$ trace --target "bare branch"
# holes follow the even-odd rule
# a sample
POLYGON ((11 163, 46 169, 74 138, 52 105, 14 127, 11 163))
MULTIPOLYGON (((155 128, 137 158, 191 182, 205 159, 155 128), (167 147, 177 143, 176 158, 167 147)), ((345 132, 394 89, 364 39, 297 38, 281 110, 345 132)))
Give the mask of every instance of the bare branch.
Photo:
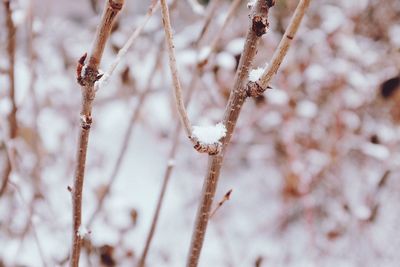
POLYGON ((223 198, 214 209, 210 214, 210 219, 212 218, 219 209, 226 201, 230 200, 230 197, 232 193, 232 189, 230 189, 224 196, 223 198))
POLYGON ((221 0, 211 0, 208 5, 206 12, 207 10, 205 21, 203 25, 199 35, 195 43, 195 46, 197 46, 207 31, 209 27, 211 21, 214 16, 219 4, 220 4, 221 0))
MULTIPOLYGON (((9 137, 11 141, 16 138, 18 133, 17 112, 17 107, 15 97, 15 56, 16 42, 15 38, 16 32, 16 28, 12 19, 12 12, 9 0, 3 0, 6 15, 7 39, 7 53, 9 66, 7 71, 10 85, 9 92, 9 96, 12 106, 10 114, 8 115, 9 131, 9 137)), ((0 190, 0 197, 4 194, 7 188, 9 178, 11 174, 12 170, 12 166, 10 160, 7 160, 5 169, 3 175, 0 190)), ((14 154, 14 148, 12 152, 14 154)))
MULTIPOLYGON (((224 123, 227 129, 227 133, 225 137, 222 141, 222 151, 217 155, 209 157, 208 172, 205 179, 202 192, 199 208, 197 213, 187 265, 189 267, 197 267, 202 247, 207 226, 211 207, 215 193, 222 164, 225 150, 229 143, 231 138, 242 107, 246 98, 249 94, 247 80, 252 61, 257 51, 257 47, 260 37, 266 32, 268 25, 268 10, 275 4, 275 0, 258 0, 252 12, 251 21, 247 35, 245 46, 240 61, 238 70, 236 74, 234 86, 231 92, 228 104, 225 112, 224 123)), ((309 3, 310 0, 301 0, 299 5, 304 5, 305 8, 297 9, 292 20, 296 26, 289 26, 288 35, 287 39, 291 40, 309 3)), ((289 46, 283 44, 281 50, 285 52, 280 56, 275 56, 273 62, 279 62, 271 65, 276 65, 272 74, 268 81, 271 79, 278 69, 289 46)))
POLYGON ((77 71, 77 79, 82 88, 81 124, 77 154, 77 163, 75 173, 74 185, 72 192, 73 216, 73 239, 70 266, 75 267, 79 266, 80 251, 82 240, 78 234, 82 218, 82 195, 84 178, 89 134, 92 122, 92 118, 91 114, 93 101, 95 97, 95 89, 94 84, 99 78, 98 67, 100 63, 106 42, 109 36, 114 21, 118 13, 123 6, 124 0, 106 0, 106 1, 101 21, 97 29, 94 41, 88 59, 88 63, 85 65, 86 57, 86 53, 79 61, 77 71))
POLYGON ((178 113, 180 117, 181 122, 188 137, 192 137, 192 126, 189 119, 184 103, 182 94, 182 90, 178 72, 177 67, 174 48, 172 28, 171 26, 168 7, 166 0, 161 0, 161 6, 165 36, 168 50, 169 60, 169 65, 172 77, 174 89, 175 99, 177 107, 178 113))
POLYGON ((206 144, 197 139, 197 137, 193 135, 193 129, 186 110, 183 99, 181 85, 177 68, 175 53, 174 48, 172 28, 170 22, 168 6, 165 0, 161 0, 161 5, 163 21, 164 28, 166 41, 168 50, 169 60, 169 65, 172 77, 174 90, 175 100, 178 113, 181 122, 186 133, 186 134, 193 144, 195 149, 199 152, 214 155, 219 153, 221 149, 221 145, 219 141, 211 144, 206 144))
MULTIPOLYGON (((149 230, 144 248, 138 263, 138 267, 142 267, 145 266, 146 258, 154 235, 157 227, 158 221, 165 195, 175 164, 171 164, 174 160, 178 151, 179 142, 179 138, 182 125, 181 123, 177 123, 175 130, 172 136, 174 136, 171 146, 169 154, 169 158, 164 175, 162 186, 159 195, 155 211, 153 215, 151 226, 149 230)), ((203 73, 203 69, 206 65, 208 61, 206 61, 203 65, 196 64, 196 70, 197 71, 193 72, 188 93, 185 100, 185 107, 189 104, 192 97, 196 89, 196 83, 198 79, 203 73)), ((222 34, 234 12, 231 10, 237 10, 238 3, 241 0, 234 0, 222 25, 219 31, 221 34, 215 37, 212 43, 216 46, 222 36, 222 34), (236 5, 236 9, 232 7, 236 5)), ((200 43, 204 36, 204 34, 198 38, 198 43, 200 43)), ((204 24, 210 24, 206 20, 204 24)), ((216 50, 212 50, 209 55, 216 50)))
POLYGON ((268 87, 269 83, 273 77, 277 72, 293 40, 302 20, 311 0, 300 0, 297 6, 293 16, 276 50, 273 55, 268 67, 257 82, 253 82, 249 83, 248 92, 250 96, 258 96, 262 94, 268 87))
POLYGON ((223 159, 224 151, 231 138, 243 104, 247 96, 244 87, 253 59, 256 54, 259 41, 264 33, 266 33, 268 25, 268 14, 269 8, 274 4, 269 1, 259 0, 252 9, 251 20, 247 34, 245 46, 239 63, 239 67, 236 74, 233 89, 231 92, 228 104, 225 111, 224 124, 227 129, 227 134, 222 140, 222 150, 218 155, 210 156, 209 159, 208 172, 204 182, 201 198, 196 217, 187 264, 188 267, 197 267, 210 214, 210 210, 215 193, 221 167, 223 159))
POLYGON ((214 53, 216 49, 219 42, 222 37, 225 30, 231 20, 236 13, 240 5, 241 1, 242 0, 233 0, 230 6, 226 16, 221 26, 211 43, 209 51, 206 56, 199 61, 196 68, 200 68, 207 63, 212 53, 213 51, 214 53))
POLYGON ((119 50, 117 55, 113 62, 109 68, 104 74, 99 81, 96 82, 96 90, 99 90, 102 86, 107 84, 110 78, 118 65, 127 53, 129 49, 133 44, 134 42, 141 33, 144 28, 147 24, 150 19, 159 6, 158 4, 158 0, 152 0, 152 2, 149 7, 144 20, 135 30, 132 34, 128 39, 122 48, 119 50))

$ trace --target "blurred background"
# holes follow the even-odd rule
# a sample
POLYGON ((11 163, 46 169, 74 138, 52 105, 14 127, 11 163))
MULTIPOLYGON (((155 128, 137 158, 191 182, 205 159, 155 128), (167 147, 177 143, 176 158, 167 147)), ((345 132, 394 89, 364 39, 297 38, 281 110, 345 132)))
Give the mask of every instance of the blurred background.
MULTIPOLYGON (((232 188, 231 198, 211 217, 199 266, 342 266, 398 266, 400 259, 400 193, 400 0, 377 1, 320 0, 312 2, 287 57, 264 96, 247 100, 226 155, 214 205, 232 188)), ((182 132, 178 143, 176 157, 170 157, 178 117, 175 112, 161 17, 158 9, 105 86, 98 92, 95 100, 84 187, 83 220, 88 232, 82 249, 81 266, 135 266, 143 249, 167 166, 173 167, 157 228, 147 259, 147 266, 185 266, 194 220, 207 164, 207 156, 196 152, 182 132), (107 184, 112 185, 100 210, 92 217, 106 191, 107 184), (127 143, 122 142, 129 126, 133 127, 127 143)), ((15 77, 16 134, 12 135, 10 115, 14 111, 10 95, 7 22, 5 4, 0 4, 0 179, 8 173, 9 180, 0 199, 0 266, 66 266, 71 240, 71 196, 68 190, 73 181, 78 134, 81 94, 75 75, 76 62, 90 47, 104 2, 99 0, 10 0, 12 21, 16 28, 15 77)), ((170 0, 171 19, 175 34, 177 60, 184 91, 196 89, 188 110, 194 124, 214 124, 221 121, 243 45, 248 23, 247 1, 242 1, 210 57, 198 83, 190 83, 200 56, 218 34, 232 1, 219 0, 205 37, 197 42, 209 10, 208 1, 170 0)), ((107 45, 100 68, 106 71, 133 30, 142 24, 151 1, 126 1, 107 45)), ((270 12, 270 30, 263 37, 253 68, 263 67, 270 59, 297 4, 295 0, 278 0, 270 12)))

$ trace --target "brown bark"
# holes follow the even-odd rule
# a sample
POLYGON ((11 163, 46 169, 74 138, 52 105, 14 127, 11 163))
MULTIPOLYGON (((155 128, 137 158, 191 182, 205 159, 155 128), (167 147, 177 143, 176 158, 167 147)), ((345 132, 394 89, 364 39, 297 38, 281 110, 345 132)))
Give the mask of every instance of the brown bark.
POLYGON ((189 267, 196 267, 198 263, 210 214, 211 207, 215 193, 224 155, 226 148, 229 143, 243 104, 247 96, 245 85, 252 63, 257 51, 257 47, 262 35, 266 32, 268 25, 267 19, 269 9, 272 5, 268 5, 270 1, 266 1, 258 0, 252 11, 251 20, 247 34, 244 50, 241 57, 238 70, 236 74, 234 84, 226 109, 223 122, 227 130, 226 136, 221 140, 222 144, 222 149, 220 153, 216 155, 209 156, 208 170, 203 187, 200 202, 195 221, 195 225, 192 238, 187 265, 189 267))
POLYGON ((75 267, 79 266, 80 251, 82 240, 78 233, 80 227, 82 222, 82 196, 85 168, 87 150, 90 130, 92 122, 92 116, 91 114, 93 101, 95 97, 95 89, 94 84, 99 78, 98 67, 100 63, 106 42, 109 36, 115 18, 122 7, 124 2, 123 0, 106 0, 106 2, 100 23, 97 29, 94 41, 86 65, 86 53, 79 61, 77 69, 77 78, 78 82, 81 86, 82 96, 81 113, 80 111, 81 126, 79 136, 77 155, 77 164, 75 174, 74 185, 72 191, 73 217, 73 239, 71 256, 70 261, 70 266, 75 267))
MULTIPOLYGON (((12 12, 9 0, 3 0, 6 15, 7 39, 7 53, 9 65, 7 74, 9 79, 9 96, 11 103, 12 108, 10 114, 8 115, 9 133, 9 137, 11 141, 16 138, 18 133, 17 114, 17 107, 15 99, 15 67, 16 33, 16 28, 13 22, 12 17, 12 12)), ((5 193, 12 170, 11 158, 7 157, 7 161, 5 169, 3 175, 0 190, 0 197, 5 193)), ((14 154, 14 148, 11 149, 11 154, 14 154)))

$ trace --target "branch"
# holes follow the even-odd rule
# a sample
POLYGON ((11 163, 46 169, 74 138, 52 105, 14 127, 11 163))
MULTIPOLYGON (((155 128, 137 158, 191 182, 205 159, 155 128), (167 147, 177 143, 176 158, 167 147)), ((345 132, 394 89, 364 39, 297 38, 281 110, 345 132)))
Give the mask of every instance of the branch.
POLYGON ((232 193, 232 189, 230 189, 224 196, 223 198, 214 209, 210 214, 210 219, 212 218, 219 209, 226 201, 230 200, 231 195, 232 193))
POLYGON ((204 143, 196 137, 193 133, 193 128, 191 124, 184 104, 181 85, 177 68, 175 53, 174 48, 172 28, 170 22, 168 6, 165 0, 161 0, 161 7, 162 11, 163 23, 165 33, 165 37, 167 45, 169 58, 169 65, 172 77, 174 90, 175 100, 178 113, 179 117, 184 129, 186 134, 198 152, 205 153, 212 155, 218 154, 220 152, 221 144, 220 142, 215 142, 210 144, 204 143))
MULTIPOLYGON (((226 136, 222 141, 222 151, 217 155, 209 157, 208 172, 205 179, 199 207, 197 213, 189 254, 187 265, 189 267, 197 267, 209 218, 210 210, 214 197, 223 160, 225 150, 229 143, 242 107, 247 96, 250 96, 249 91, 250 82, 245 83, 248 79, 249 70, 257 49, 257 45, 261 35, 265 34, 268 24, 268 10, 275 4, 275 0, 258 0, 253 10, 252 19, 247 35, 245 46, 240 61, 234 84, 225 113, 224 122, 227 128, 227 132, 226 136)), ((307 7, 308 7, 310 0, 300 0, 299 5, 303 8, 297 8, 291 23, 288 28, 289 35, 285 35, 284 38, 292 40, 307 7)), ((272 75, 267 79, 263 79, 265 88, 278 69, 289 46, 285 43, 288 41, 283 41, 284 43, 278 47, 277 51, 274 55, 271 65, 272 75)))
POLYGON ((248 87, 248 95, 254 97, 260 96, 268 87, 269 83, 273 77, 277 72, 293 40, 302 20, 311 0, 300 0, 297 7, 285 32, 277 48, 272 57, 272 59, 268 67, 261 76, 258 81, 254 82, 249 82, 248 87))
POLYGON ((204 66, 203 65, 207 64, 208 61, 211 54, 216 51, 217 46, 227 26, 233 17, 236 13, 241 3, 241 0, 233 0, 230 6, 227 14, 221 26, 211 43, 209 51, 205 57, 200 59, 198 63, 197 62, 197 67, 198 71, 202 72, 204 66))
POLYGON ((115 18, 123 6, 124 0, 106 0, 106 1, 101 21, 97 29, 94 41, 89 56, 87 65, 85 64, 86 58, 86 53, 79 61, 77 71, 77 78, 78 82, 81 86, 82 96, 81 113, 80 111, 81 124, 77 154, 77 163, 75 173, 74 186, 72 191, 73 221, 73 239, 70 263, 70 267, 78 267, 79 263, 80 251, 82 240, 79 234, 79 229, 81 225, 82 215, 82 194, 85 170, 87 149, 88 145, 89 134, 92 122, 92 118, 91 114, 93 101, 95 97, 95 89, 94 84, 99 78, 98 67, 100 63, 106 42, 109 36, 115 18))
MULTIPOLYGON (((11 141, 16 138, 18 133, 17 114, 17 108, 15 98, 15 59, 16 39, 15 41, 16 33, 16 28, 12 19, 12 12, 9 0, 3 0, 6 15, 7 39, 7 52, 9 65, 7 70, 10 85, 9 94, 10 101, 12 106, 10 114, 8 115, 9 131, 9 137, 11 141)), ((10 160, 7 160, 5 169, 3 175, 0 190, 0 197, 5 193, 12 170, 12 166, 10 160)), ((14 148, 12 152, 14 155, 14 148)))
MULTIPOLYGON (((179 138, 182 126, 183 125, 178 122, 172 135, 174 137, 170 149, 168 163, 165 170, 163 180, 162 186, 158 198, 156 208, 153 215, 151 226, 148 233, 143 251, 140 258, 138 262, 138 267, 144 267, 149 249, 157 227, 159 217, 167 188, 175 165, 171 162, 174 162, 176 155, 178 151, 179 142, 179 138)), ((196 89, 196 83, 198 79, 203 73, 203 69, 206 65, 208 61, 206 61, 203 65, 196 64, 196 70, 197 71, 193 72, 188 93, 185 100, 185 107, 189 104, 192 97, 196 89)), ((221 34, 216 36, 212 43, 215 47, 223 35, 222 34, 224 30, 227 26, 229 21, 233 14, 237 9, 238 3, 240 3, 240 0, 234 0, 222 25, 219 31, 221 34)), ((204 36, 204 34, 197 39, 199 44, 204 36)), ((210 23, 206 20, 202 28, 207 28, 205 25, 210 23)), ((215 51, 214 48, 208 56, 215 51)))
POLYGON ((247 34, 244 50, 239 63, 239 67, 235 76, 234 86, 231 92, 228 104, 225 111, 224 124, 227 129, 227 134, 222 140, 222 149, 220 153, 209 157, 208 172, 204 182, 200 203, 197 213, 189 253, 187 264, 188 267, 197 267, 203 243, 205 234, 210 215, 210 211, 216 188, 223 159, 224 151, 230 140, 243 104, 247 96, 244 85, 247 80, 250 68, 257 51, 258 44, 262 35, 266 33, 268 25, 268 9, 274 5, 274 1, 259 0, 253 8, 251 13, 251 22, 247 34))
POLYGON ((104 74, 98 82, 96 82, 96 90, 98 90, 103 86, 107 84, 114 71, 118 65, 127 53, 129 49, 133 44, 134 42, 141 33, 143 29, 159 6, 158 4, 158 0, 152 0, 152 2, 149 7, 144 20, 135 30, 121 49, 119 50, 117 55, 112 64, 109 68, 107 72, 104 73, 104 74))
POLYGON ((196 41, 195 40, 195 45, 196 47, 199 43, 201 39, 203 39, 204 34, 206 33, 209 28, 210 23, 215 14, 216 11, 219 4, 221 0, 211 0, 208 4, 207 8, 207 12, 204 24, 203 25, 199 35, 196 41))

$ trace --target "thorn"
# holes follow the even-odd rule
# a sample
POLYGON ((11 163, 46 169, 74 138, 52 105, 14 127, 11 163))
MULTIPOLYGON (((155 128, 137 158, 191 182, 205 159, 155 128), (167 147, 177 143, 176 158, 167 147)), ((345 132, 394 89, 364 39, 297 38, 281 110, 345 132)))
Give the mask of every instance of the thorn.
POLYGON ((67 186, 67 190, 70 192, 72 192, 72 187, 71 186, 67 186))
POLYGON ((209 218, 211 218, 226 201, 230 200, 230 199, 233 189, 231 189, 226 193, 225 194, 223 198, 218 204, 212 212, 210 213, 209 218))

